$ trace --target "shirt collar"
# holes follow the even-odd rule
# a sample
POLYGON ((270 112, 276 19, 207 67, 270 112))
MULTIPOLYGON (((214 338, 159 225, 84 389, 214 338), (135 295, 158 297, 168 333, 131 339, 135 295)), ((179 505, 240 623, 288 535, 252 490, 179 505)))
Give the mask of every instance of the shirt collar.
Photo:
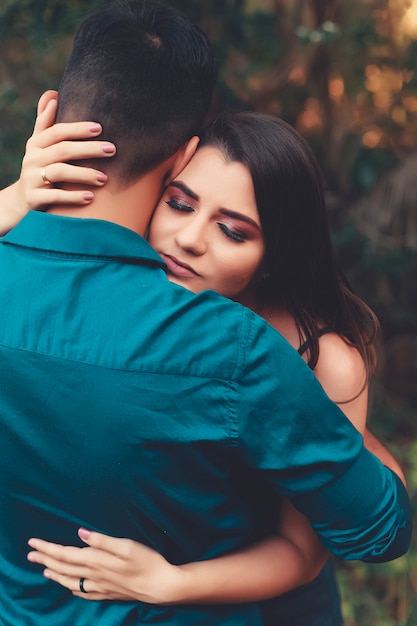
POLYGON ((135 261, 140 261, 155 264, 165 269, 166 265, 145 239, 133 231, 108 221, 94 219, 76 218, 52 215, 35 211, 30 211, 17 226, 0 239, 0 243, 12 244, 39 250, 77 255, 84 257, 107 257, 135 261))

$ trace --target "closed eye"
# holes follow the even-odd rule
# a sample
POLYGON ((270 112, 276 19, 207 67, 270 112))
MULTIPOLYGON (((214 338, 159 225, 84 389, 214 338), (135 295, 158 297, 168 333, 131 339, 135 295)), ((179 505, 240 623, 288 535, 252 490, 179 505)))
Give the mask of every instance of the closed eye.
POLYGON ((174 210, 184 212, 192 212, 194 211, 193 207, 190 206, 186 204, 180 202, 174 199, 166 200, 166 204, 174 210))
POLYGON ((224 234, 227 237, 238 243, 244 243, 247 239, 245 235, 239 232, 230 229, 226 224, 222 223, 218 223, 218 225, 220 229, 224 234))

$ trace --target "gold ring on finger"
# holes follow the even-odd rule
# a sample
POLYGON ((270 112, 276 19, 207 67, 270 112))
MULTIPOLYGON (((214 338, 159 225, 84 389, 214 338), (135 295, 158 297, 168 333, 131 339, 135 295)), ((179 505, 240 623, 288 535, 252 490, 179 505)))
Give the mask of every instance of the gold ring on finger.
POLYGON ((50 181, 46 174, 46 167, 43 167, 41 170, 41 177, 45 185, 52 185, 52 181, 50 181))

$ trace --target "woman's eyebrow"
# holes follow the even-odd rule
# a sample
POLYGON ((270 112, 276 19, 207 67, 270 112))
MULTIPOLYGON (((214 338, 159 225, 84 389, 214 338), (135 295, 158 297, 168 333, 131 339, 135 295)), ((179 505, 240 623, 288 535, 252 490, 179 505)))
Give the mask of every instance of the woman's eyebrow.
POLYGON ((184 184, 178 181, 173 181, 169 183, 168 187, 171 186, 175 187, 179 189, 194 200, 199 201, 200 197, 194 192, 184 184))
MULTIPOLYGON (((249 217, 243 214, 222 207, 219 211, 221 214, 244 222, 254 227, 259 231, 262 232, 262 228, 256 221, 249 217)), ((183 183, 179 181, 175 180, 169 183, 168 187, 172 186, 177 188, 190 197, 196 201, 200 201, 200 196, 193 191, 183 183)))
POLYGON ((219 212, 224 215, 233 218, 247 223, 255 227, 258 231, 262 232, 261 226, 254 220, 251 218, 243 214, 225 208, 221 208, 219 212))

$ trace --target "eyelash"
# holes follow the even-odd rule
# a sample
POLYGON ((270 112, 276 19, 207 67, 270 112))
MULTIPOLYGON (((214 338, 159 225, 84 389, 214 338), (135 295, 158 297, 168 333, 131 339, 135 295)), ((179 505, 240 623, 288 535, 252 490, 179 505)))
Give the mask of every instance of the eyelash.
MULTIPOLYGON (((222 233, 229 239, 237 243, 243 243, 246 241, 246 237, 242 234, 232 230, 222 223, 218 221, 218 225, 222 233)), ((166 201, 167 205, 174 210, 181 212, 190 213, 194 210, 191 206, 182 203, 172 198, 166 201)))
POLYGON ((228 228, 225 224, 221 223, 218 223, 218 225, 223 234, 230 239, 231 239, 237 243, 243 243, 246 241, 246 237, 242 234, 232 230, 228 228))
POLYGON ((174 210, 185 212, 192 212, 194 209, 190 206, 177 201, 178 200, 171 199, 166 201, 167 205, 174 210))

